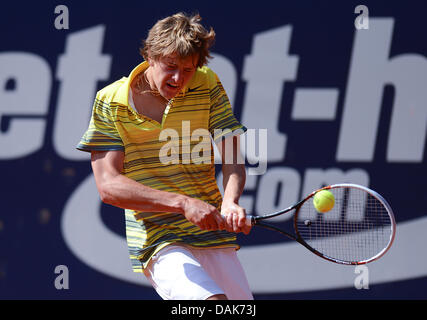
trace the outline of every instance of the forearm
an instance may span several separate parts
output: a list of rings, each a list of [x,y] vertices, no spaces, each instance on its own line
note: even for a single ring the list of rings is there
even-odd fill
[[[224,195],[221,209],[221,213],[225,218],[226,223],[225,227],[227,231],[249,233],[252,227],[246,223],[246,212],[244,208],[239,205],[239,200],[244,188],[246,177],[246,172],[243,164],[235,164],[233,165],[223,165],[223,175]]]
[[[225,164],[222,166],[223,176],[223,181],[224,193],[223,202],[232,202],[238,204],[240,197],[243,192],[244,187],[246,180],[246,173],[245,168],[243,164]]]
[[[125,176],[119,174],[105,180],[98,188],[102,201],[104,202],[121,208],[134,210],[144,212],[169,212],[184,213],[185,202],[188,197],[179,194],[153,189],[135,181]]]

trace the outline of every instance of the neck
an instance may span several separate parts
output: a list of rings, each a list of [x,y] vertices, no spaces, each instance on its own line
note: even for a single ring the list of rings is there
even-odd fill
[[[137,75],[134,86],[134,90],[135,90],[137,94],[141,95],[150,94],[156,96],[161,96],[154,83],[155,82],[151,80],[151,75],[147,74],[149,73],[149,69],[146,69],[145,71]]]
[[[152,79],[151,70],[149,66],[143,73],[143,77],[145,82],[148,87],[149,90],[158,92],[158,91],[155,85],[153,80]]]
[[[161,98],[162,100],[166,100],[168,103],[172,101],[168,99],[164,97],[163,97],[157,89],[152,78],[151,73],[149,68],[143,72],[137,75],[135,82],[133,86],[133,90],[137,95],[144,96],[150,95],[153,97],[157,98]]]

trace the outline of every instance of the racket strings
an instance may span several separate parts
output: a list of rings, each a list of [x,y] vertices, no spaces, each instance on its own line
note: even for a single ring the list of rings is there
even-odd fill
[[[389,213],[380,200],[363,190],[349,187],[342,187],[329,190],[334,194],[335,202],[333,209],[325,213],[318,213],[314,207],[311,199],[305,202],[299,210],[297,219],[297,231],[300,237],[310,246],[321,254],[332,259],[350,263],[367,261],[380,253],[388,246],[393,230],[391,219]]]

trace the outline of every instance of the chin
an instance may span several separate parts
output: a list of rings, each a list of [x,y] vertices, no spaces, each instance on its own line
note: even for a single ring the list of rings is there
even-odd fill
[[[173,99],[176,95],[177,94],[165,93],[161,93],[161,96],[166,99],[168,100]]]
[[[179,94],[180,90],[172,90],[174,91],[169,90],[165,90],[162,92],[160,92],[163,97],[169,100],[173,98]]]

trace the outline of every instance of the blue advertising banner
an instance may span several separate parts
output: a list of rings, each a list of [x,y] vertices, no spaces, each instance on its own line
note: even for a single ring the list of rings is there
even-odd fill
[[[214,28],[217,36],[209,65],[219,76],[228,94],[237,118],[248,128],[257,131],[257,151],[247,149],[248,176],[240,203],[248,213],[261,215],[287,207],[323,185],[346,182],[364,185],[381,193],[393,208],[397,224],[395,243],[383,258],[365,266],[344,266],[324,261],[298,244],[272,232],[255,229],[248,235],[239,234],[239,256],[256,299],[427,299],[427,184],[426,149],[427,121],[427,3],[423,1],[264,1],[252,4],[241,1],[119,1],[49,1],[4,3],[0,16],[0,157],[1,179],[0,240],[0,299],[125,299],[156,300],[160,298],[142,274],[132,272],[126,242],[123,210],[101,203],[90,166],[90,155],[75,149],[88,124],[96,91],[126,75],[142,60],[139,48],[149,29],[158,20],[177,12],[200,13],[205,26]],[[286,216],[274,221],[279,226],[291,226],[291,220]]]

